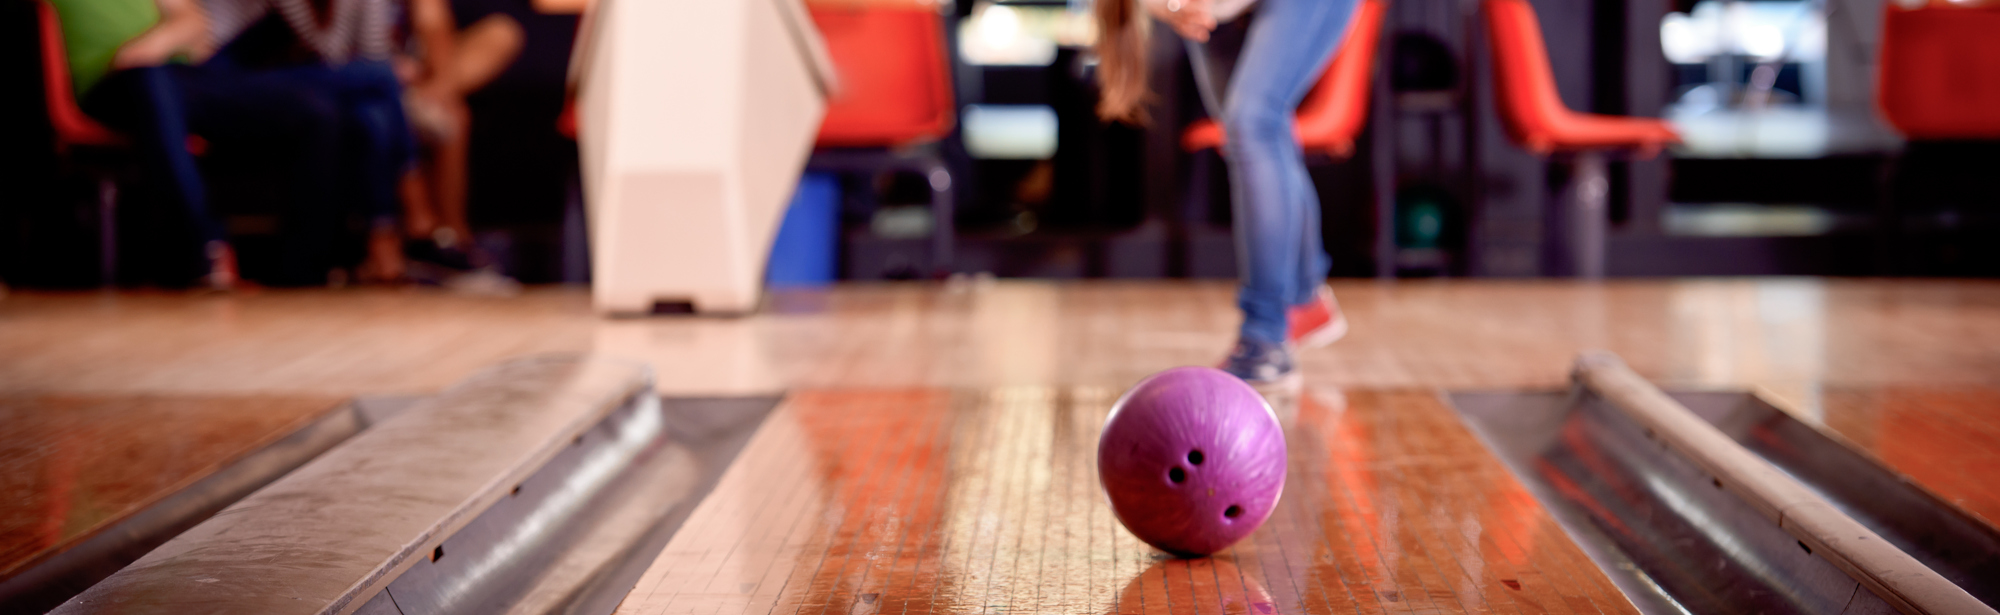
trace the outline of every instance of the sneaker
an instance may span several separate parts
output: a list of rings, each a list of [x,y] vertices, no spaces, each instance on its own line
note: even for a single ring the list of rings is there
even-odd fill
[[[457,272],[468,272],[477,268],[470,254],[446,242],[432,239],[404,240],[403,252],[414,263],[424,263],[441,267]]]
[[[449,276],[442,281],[441,285],[454,293],[479,296],[509,297],[519,295],[523,287],[520,283],[491,268],[481,268],[468,272],[460,273]]]
[[[1296,373],[1296,364],[1289,348],[1284,344],[1257,341],[1241,339],[1219,368],[1253,385],[1276,383],[1287,379]]]
[[[1334,297],[1330,287],[1321,285],[1310,302],[1289,308],[1287,312],[1288,328],[1288,341],[1298,348],[1317,348],[1326,346],[1342,338],[1348,333],[1349,323]]]

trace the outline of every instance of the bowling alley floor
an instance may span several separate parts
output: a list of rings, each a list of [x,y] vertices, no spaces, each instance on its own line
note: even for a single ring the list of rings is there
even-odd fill
[[[1999,519],[2000,413],[2000,282],[1936,280],[1727,279],[1606,282],[1496,281],[1337,282],[1334,287],[1354,326],[1348,340],[1303,354],[1304,387],[1277,403],[1289,428],[1292,473],[1280,510],[1250,539],[1212,560],[1166,560],[1125,533],[1108,514],[1091,469],[1096,431],[1115,396],[1141,377],[1169,366],[1213,363],[1231,342],[1236,318],[1230,284],[1206,282],[987,282],[853,285],[776,294],[758,317],[600,319],[582,289],[538,288],[514,298],[477,298],[414,290],[269,291],[242,295],[16,292],[0,300],[0,397],[10,400],[0,439],[13,481],[47,492],[0,514],[35,528],[73,526],[91,472],[130,473],[147,464],[68,461],[42,445],[63,399],[86,397],[203,406],[203,400],[267,400],[271,418],[243,424],[241,408],[151,421],[141,439],[165,448],[205,433],[206,448],[176,450],[185,463],[218,462],[345,397],[431,394],[485,365],[533,353],[588,352],[639,359],[654,366],[661,394],[676,396],[787,395],[626,599],[620,613],[739,612],[1631,612],[1633,607],[1450,409],[1443,391],[1562,389],[1576,352],[1609,349],[1663,388],[1748,391],[1837,436],[1979,518]],[[91,506],[138,505],[144,493]]]

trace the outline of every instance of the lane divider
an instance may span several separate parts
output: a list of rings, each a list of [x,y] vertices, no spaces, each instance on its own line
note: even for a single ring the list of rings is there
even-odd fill
[[[1576,383],[1601,397],[1647,430],[1647,434],[1689,459],[1718,481],[1718,485],[1739,497],[1800,542],[1811,553],[1825,559],[1906,615],[1993,615],[1997,612],[1847,515],[1820,496],[1743,447],[1632,371],[1612,353],[1587,353],[1578,357],[1572,377]]]

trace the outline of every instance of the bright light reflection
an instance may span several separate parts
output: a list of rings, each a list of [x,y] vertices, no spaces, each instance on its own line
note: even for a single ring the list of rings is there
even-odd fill
[[[1713,0],[1705,0],[1696,4],[1691,13],[1670,13],[1662,18],[1660,28],[1662,51],[1669,61],[1680,64],[1700,64],[1717,55],[1727,53],[1749,56],[1758,60],[1784,59],[1799,62],[1814,62],[1824,59],[1826,44],[1826,22],[1824,12],[1809,3],[1796,1],[1770,2],[1738,2],[1727,4]]]

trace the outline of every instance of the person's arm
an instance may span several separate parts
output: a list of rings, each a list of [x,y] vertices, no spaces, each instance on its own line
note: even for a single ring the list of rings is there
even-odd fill
[[[1153,16],[1167,23],[1179,34],[1185,38],[1199,42],[1206,42],[1210,33],[1217,25],[1213,12],[1213,0],[1143,0],[1142,3]]]
[[[161,65],[176,55],[184,54],[197,63],[206,59],[214,50],[209,35],[208,19],[198,0],[155,0],[161,19],[149,29],[122,45],[113,59],[113,69],[120,69]]]

